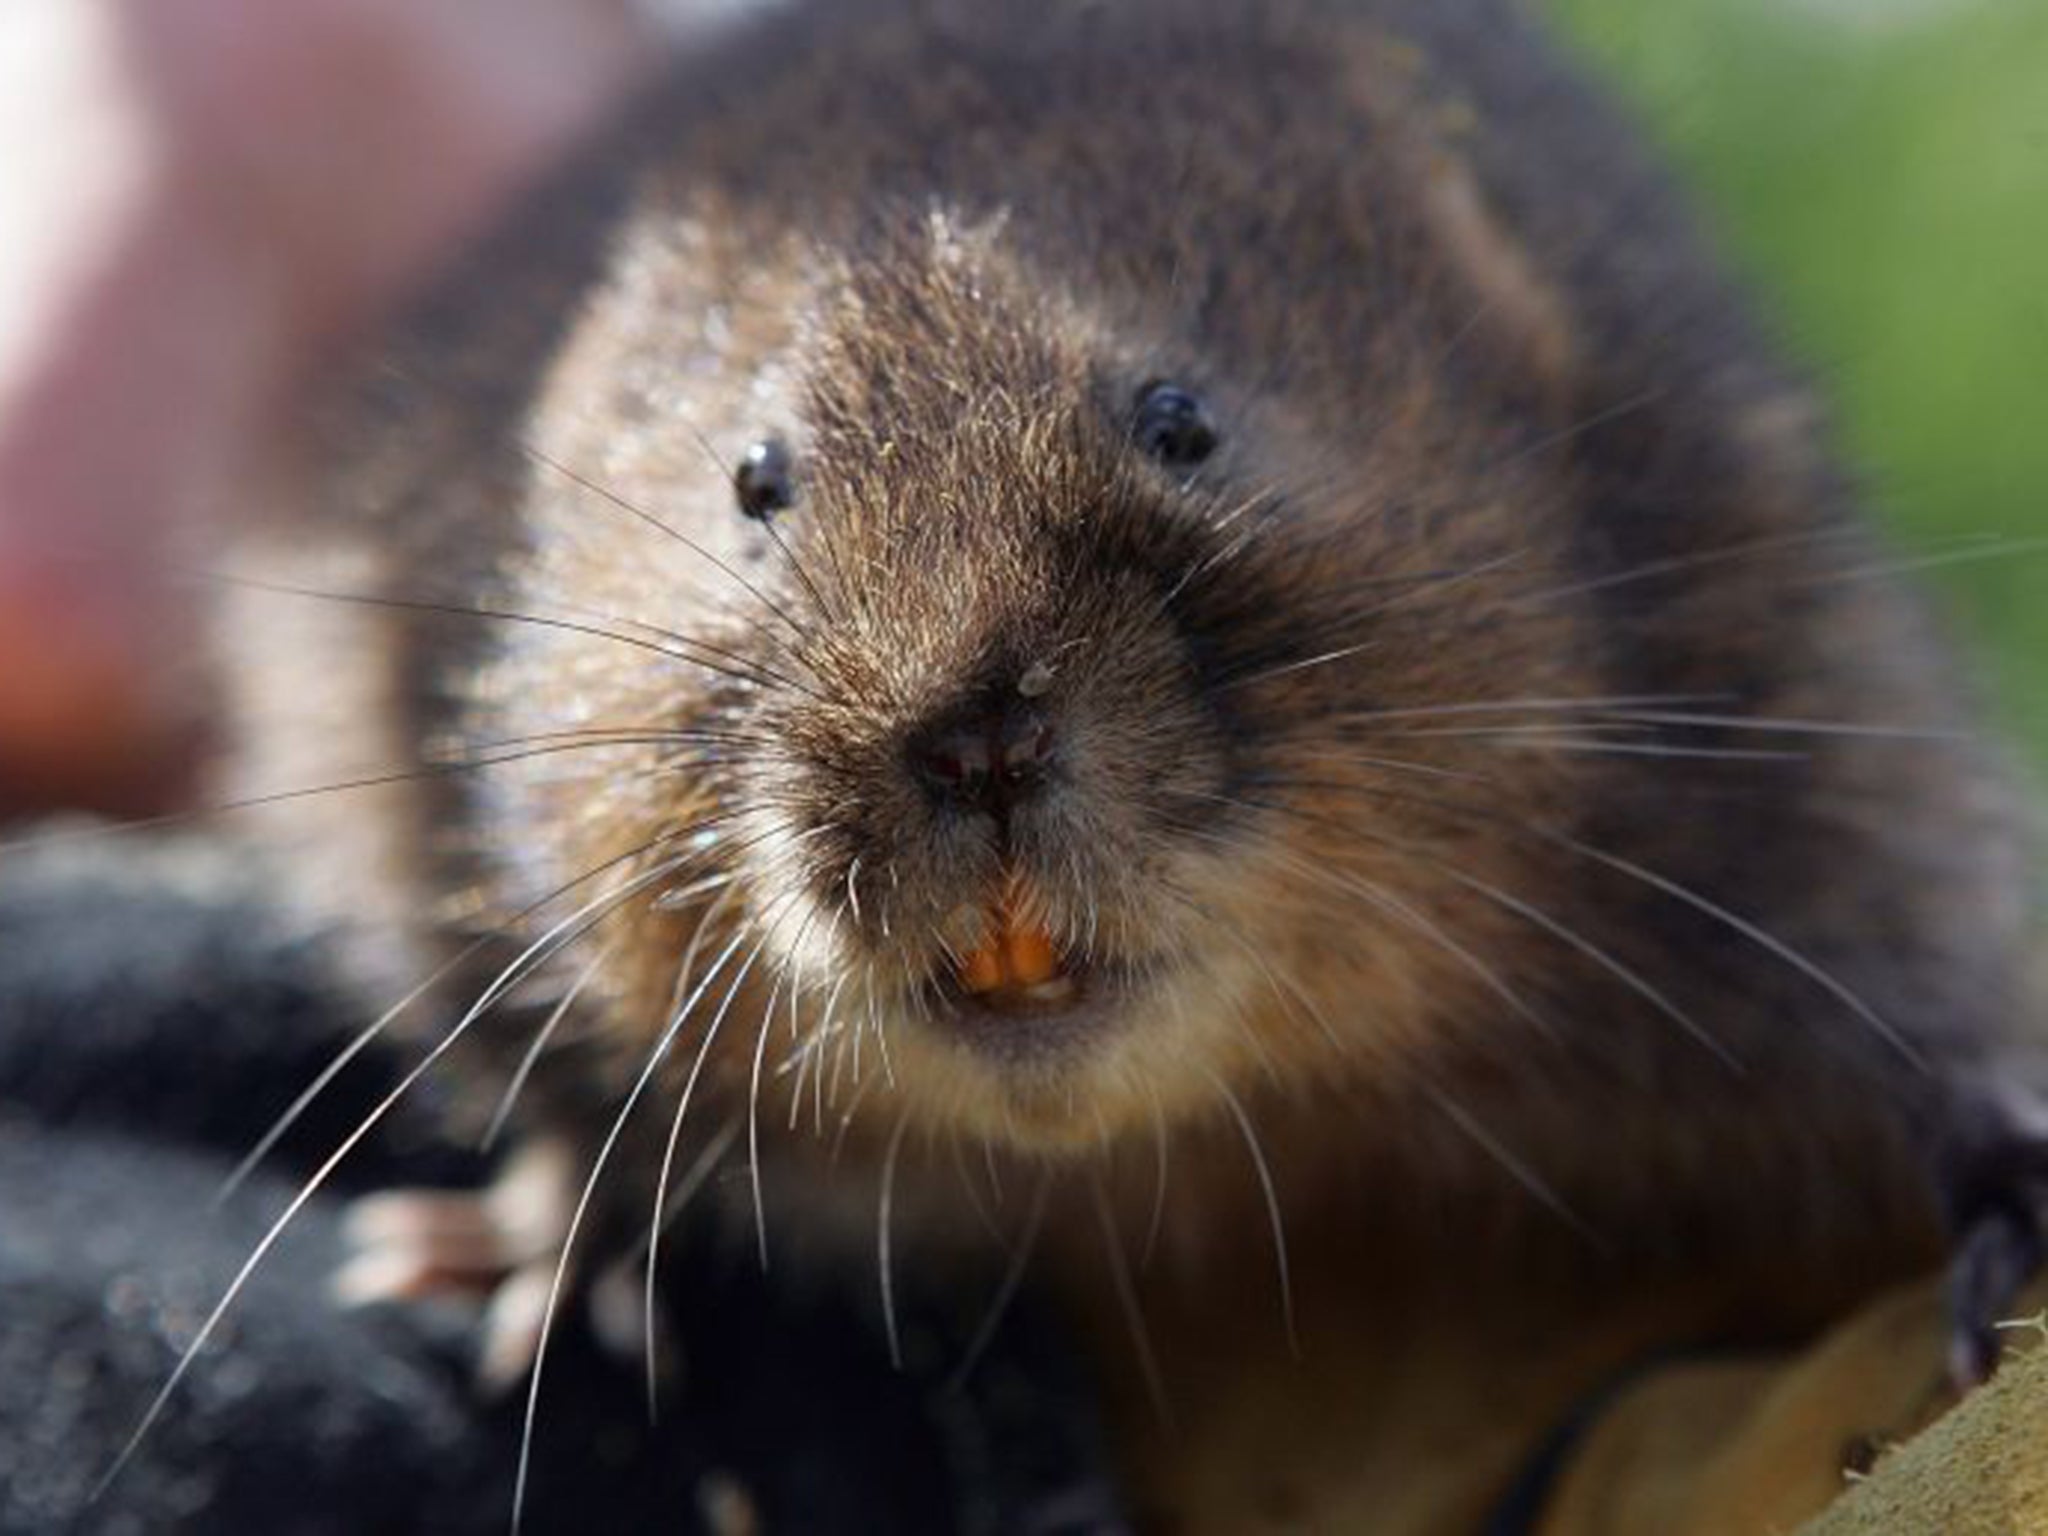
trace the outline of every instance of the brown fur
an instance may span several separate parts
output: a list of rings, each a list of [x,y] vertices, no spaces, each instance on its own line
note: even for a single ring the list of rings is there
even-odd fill
[[[578,903],[647,873],[702,816],[718,836],[577,942],[484,1031],[501,1062],[586,970],[568,1043],[540,1059],[533,1118],[592,1149],[686,991],[678,964],[763,945],[708,1056],[685,1148],[743,1109],[766,1068],[758,1131],[771,1231],[869,1283],[878,1184],[896,1142],[901,1263],[988,1249],[974,1206],[1014,1235],[1043,1180],[1046,1266],[1097,1322],[1138,1485],[1161,1522],[1240,1530],[1254,1517],[1446,1530],[1472,1522],[1547,1425],[1642,1351],[1708,1336],[1799,1332],[1938,1251],[1937,1176],[2005,1132],[1980,1084],[2010,1054],[2023,914],[2019,819],[1918,608],[1883,574],[1797,387],[1770,361],[1619,126],[1501,4],[897,4],[863,0],[765,19],[687,61],[672,92],[439,303],[344,437],[338,495],[391,562],[390,595],[542,617],[546,623],[393,613],[409,738],[426,762],[557,731],[701,730],[718,740],[611,739],[434,780],[379,824],[415,856],[411,935],[484,933],[592,869],[577,895],[519,920],[498,964]],[[1129,997],[1057,1038],[976,1047],[916,998],[1012,872],[1062,943],[1141,977]],[[947,714],[1012,692],[1044,666],[1061,776],[997,843],[919,790],[905,745]],[[724,983],[684,1026],[609,1178],[619,1233],[645,1224],[669,1113]],[[1128,443],[1129,400],[1153,377],[1195,389],[1221,427],[1221,449],[1182,483]],[[771,432],[794,445],[802,500],[767,533],[734,511],[728,464]],[[1145,1403],[1102,1219],[1135,1262],[1159,1199],[1158,1252],[1137,1286],[1176,1428],[1162,1433]],[[841,1021],[880,1019],[855,1090],[845,1029],[815,1056],[836,1107],[791,1114],[786,1062],[838,990]],[[1289,1363],[1262,1188],[1238,1114],[1269,1160],[1292,1263],[1302,1360]],[[1446,1453],[1471,1457],[1468,1480],[1412,1487],[1402,1469]],[[1743,730],[1722,720],[1843,722],[1874,734]],[[1642,698],[1653,720],[1536,702]],[[716,870],[735,883],[676,905],[655,898]]]

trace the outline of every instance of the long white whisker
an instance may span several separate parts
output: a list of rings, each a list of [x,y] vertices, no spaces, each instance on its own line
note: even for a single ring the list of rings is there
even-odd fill
[[[1220,1078],[1211,1073],[1211,1080],[1235,1121],[1254,1166],[1265,1203],[1270,1225],[1278,1274],[1283,1322],[1290,1353],[1297,1360],[1301,1355],[1293,1298],[1289,1253],[1281,1207],[1271,1170],[1250,1118],[1241,1101]]]
[[[948,1390],[956,1393],[963,1389],[991,1343],[1002,1320],[1013,1303],[1040,1237],[1048,1207],[1053,1171],[1047,1168],[1036,1185],[1024,1228],[1011,1253],[999,1286],[948,1383]]]
[[[1627,710],[1615,712],[1615,718],[1632,723],[1690,726],[1748,732],[1847,737],[1912,742],[1958,742],[1971,740],[1968,732],[1934,729],[1921,729],[1794,717],[1755,716],[1656,710]]]
[[[479,1150],[488,1151],[494,1147],[510,1117],[528,1079],[558,1029],[588,985],[616,952],[616,944],[608,944],[585,966],[541,1025],[523,1054],[479,1141]]]
[[[672,1191],[667,1188],[666,1178],[656,1186],[661,1202],[656,1220],[649,1228],[648,1247],[650,1257],[654,1252],[660,1235],[682,1214],[728,1153],[743,1125],[737,1114],[726,1121],[694,1159]],[[650,1425],[659,1421],[659,1369],[656,1341],[654,1269],[650,1264],[643,1300],[642,1338],[646,1341],[646,1375],[647,1403]]]
[[[792,1012],[795,1008],[797,983],[792,962],[786,961],[779,969],[764,1005],[752,1059],[747,1110],[748,1170],[756,1226],[758,1257],[764,1275],[769,1267],[769,1250],[759,1143],[759,1101],[767,1044],[773,1029],[775,1010],[784,980],[790,981]],[[792,952],[801,953],[804,942],[819,914],[814,910],[804,921],[792,945]]]
[[[1113,1286],[1124,1316],[1146,1391],[1161,1425],[1172,1433],[1175,1421],[1154,1347],[1143,1318],[1133,1278],[1122,1247],[1109,1197],[1098,1176],[1091,1180],[1094,1202],[1102,1232]]]
[[[878,1264],[880,1289],[888,1356],[893,1369],[900,1372],[904,1367],[894,1288],[892,1244],[893,1206],[896,1173],[902,1144],[909,1125],[909,1114],[906,1110],[899,1118],[888,1144],[882,1171],[878,1218]]]
[[[798,640],[806,638],[807,632],[787,611],[763,593],[745,577],[715,554],[670,525],[594,479],[584,475],[530,443],[522,442],[519,449],[535,461],[616,508],[642,521],[707,561],[786,625]]]
[[[1472,1114],[1433,1083],[1421,1079],[1420,1084],[1425,1094],[1456,1128],[1476,1144],[1530,1195],[1593,1246],[1603,1252],[1611,1251],[1607,1240],[1591,1226],[1543,1179],[1521,1158],[1484,1128]]]
[[[1167,1204],[1170,1161],[1169,1134],[1163,1106],[1154,1087],[1151,1093],[1155,1157],[1155,1185],[1153,1202],[1140,1259],[1140,1271],[1148,1271],[1151,1267],[1164,1226]]]
[[[1620,571],[1514,596],[1507,600],[1510,606],[1542,603],[1703,568],[1716,564],[1852,538],[1846,530],[1819,530],[1745,541],[1692,555],[1670,557],[1646,562]]]
[[[1649,742],[1603,740],[1524,729],[1472,731],[1422,731],[1398,733],[1402,736],[1477,739],[1488,747],[1500,750],[1531,750],[1601,756],[1741,762],[1805,762],[1807,753],[1775,749],[1709,748]]]
[[[1729,702],[1729,694],[1641,694],[1585,697],[1541,696],[1510,699],[1481,699],[1434,705],[1399,706],[1344,712],[1331,716],[1332,722],[1350,724],[1477,715],[1617,710],[1678,704],[1712,704]]]

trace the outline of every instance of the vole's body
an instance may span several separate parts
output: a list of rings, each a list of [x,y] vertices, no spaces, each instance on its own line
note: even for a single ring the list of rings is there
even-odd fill
[[[565,941],[528,986],[474,1024],[491,1101],[560,997],[576,994],[524,1092],[533,1127],[592,1159],[657,1045],[668,1046],[599,1182],[596,1251],[644,1229],[677,1098],[703,1052],[675,1168],[732,1125],[734,1166],[759,1166],[767,1234],[869,1288],[885,1203],[894,1265],[963,1266],[1020,1240],[1041,1197],[1040,1266],[1096,1317],[1148,1506],[1230,1530],[1260,1507],[1402,1527],[1473,1519],[1541,1433],[1600,1381],[1655,1348],[1799,1330],[1940,1253],[1943,1200],[1966,1226],[2004,1197],[1976,1173],[2021,1135],[2024,838],[1937,643],[1858,523],[1800,392],[1772,363],[1621,128],[1497,3],[841,4],[778,11],[704,46],[636,141],[493,254],[387,377],[336,481],[391,597],[526,618],[376,611],[361,707],[285,729],[303,782],[390,760],[508,759],[346,808],[377,869],[327,866],[357,916],[393,922],[428,960],[510,921],[463,1002],[543,932]],[[1079,1002],[983,1008],[951,978],[1019,934],[1050,939]],[[1201,461],[1160,466],[1132,440],[1133,399],[1160,378],[1197,395],[1219,442]],[[798,500],[765,527],[734,509],[730,465],[764,438],[788,440]],[[1137,1296],[1180,1439],[1156,1434],[1119,1295],[1149,1245]],[[957,777],[959,741],[1029,742],[1030,773],[993,798]],[[1455,1490],[1412,1484],[1401,1469],[1446,1453],[1470,1458]],[[1283,1226],[1301,1348],[1291,1359],[1271,1249]]]

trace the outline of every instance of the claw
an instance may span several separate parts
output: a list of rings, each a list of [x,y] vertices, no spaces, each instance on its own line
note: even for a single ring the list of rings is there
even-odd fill
[[[512,1265],[501,1233],[480,1195],[423,1190],[372,1195],[355,1202],[347,1214],[345,1232],[354,1254],[333,1279],[332,1292],[342,1305],[357,1306],[449,1295],[481,1299],[489,1294]]]
[[[605,1353],[620,1361],[652,1361],[658,1387],[672,1386],[681,1357],[680,1343],[664,1312],[657,1306],[652,1312],[653,1338],[648,1337],[649,1312],[645,1305],[645,1272],[636,1255],[608,1264],[595,1275],[587,1293],[587,1308],[594,1336]]]
[[[551,1261],[529,1264],[505,1277],[492,1294],[480,1334],[476,1370],[478,1384],[488,1399],[508,1397],[530,1372],[538,1355],[556,1268]]]

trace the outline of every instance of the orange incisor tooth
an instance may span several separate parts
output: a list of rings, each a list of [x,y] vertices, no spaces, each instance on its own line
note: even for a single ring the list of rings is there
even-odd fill
[[[1029,988],[1050,981],[1062,973],[1058,951],[1049,933],[1022,914],[1023,892],[1013,881],[989,915],[989,936],[986,942],[965,957],[959,968],[959,984],[970,993],[983,994],[1007,987]]]
[[[995,990],[1004,984],[1005,974],[1002,937],[997,936],[988,943],[969,954],[961,964],[959,975],[960,984],[967,992],[979,994]]]
[[[1061,972],[1058,953],[1049,935],[1044,930],[1035,927],[1006,927],[1001,937],[1003,953],[1011,979],[1019,986],[1030,987],[1049,980]]]

